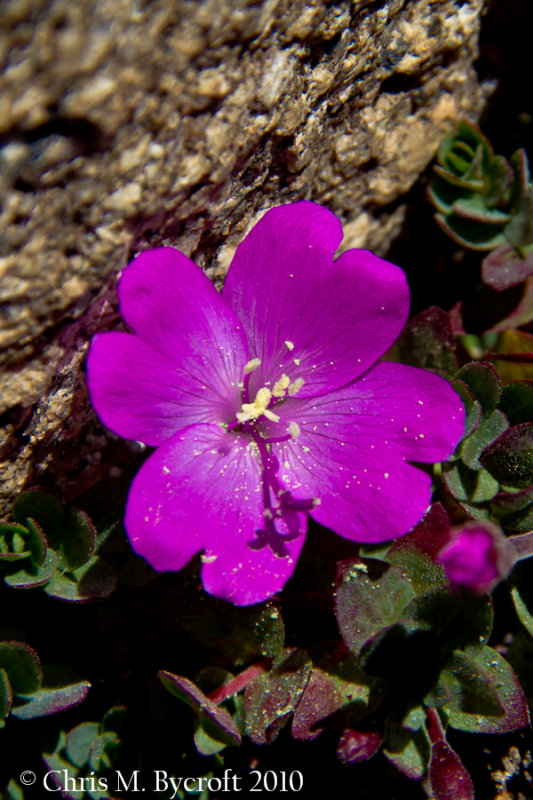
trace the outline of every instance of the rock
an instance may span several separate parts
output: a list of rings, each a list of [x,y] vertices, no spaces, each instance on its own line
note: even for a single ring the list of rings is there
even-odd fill
[[[116,276],[135,253],[149,246],[176,245],[220,282],[243,232],[262,209],[305,197],[326,205],[344,220],[348,241],[384,253],[401,226],[403,211],[398,200],[414,183],[457,118],[478,118],[484,99],[473,69],[483,0],[339,1],[272,0],[261,4],[237,0],[156,0],[142,6],[132,0],[11,0],[6,5],[0,53],[5,68],[0,78],[0,190],[2,197],[0,263],[0,378],[3,430],[0,447],[4,502],[29,483],[49,480],[67,496],[94,480],[104,460],[94,449],[105,441],[86,400],[82,364],[90,333],[117,324],[112,290]]]

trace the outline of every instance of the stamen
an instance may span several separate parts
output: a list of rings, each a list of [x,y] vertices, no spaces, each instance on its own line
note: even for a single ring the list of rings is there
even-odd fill
[[[279,398],[284,397],[286,393],[286,391],[290,384],[290,378],[286,374],[282,374],[281,378],[275,383],[272,391],[272,395]]]
[[[288,392],[290,396],[292,396],[298,393],[304,384],[305,383],[304,379],[300,378],[297,378],[288,388]]]
[[[261,364],[261,360],[258,358],[254,358],[247,362],[247,363],[244,367],[244,376],[252,372],[258,368]]]
[[[287,348],[291,351],[294,349],[294,343],[291,341],[286,340],[285,342],[284,342]]]
[[[243,403],[241,412],[236,413],[236,417],[239,422],[243,423],[249,420],[253,420],[258,419],[261,415],[265,415],[268,419],[274,422],[279,422],[279,416],[267,408],[272,396],[270,390],[263,386],[257,393],[253,403]]]

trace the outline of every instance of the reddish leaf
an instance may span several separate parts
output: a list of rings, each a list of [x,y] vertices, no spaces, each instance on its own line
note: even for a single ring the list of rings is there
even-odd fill
[[[481,273],[483,282],[495,290],[500,291],[524,282],[529,276],[533,275],[533,253],[528,253],[525,258],[520,258],[513,247],[507,246],[502,246],[489,253],[483,260]]]
[[[340,761],[346,764],[353,764],[370,759],[378,750],[381,746],[382,740],[381,734],[377,732],[368,732],[355,730],[348,728],[343,732],[338,744],[337,753]]]

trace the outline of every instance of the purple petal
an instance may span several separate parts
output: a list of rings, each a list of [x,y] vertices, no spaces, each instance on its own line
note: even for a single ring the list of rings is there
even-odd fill
[[[203,393],[196,390],[204,384],[208,384],[208,390],[225,398],[229,396],[238,398],[238,384],[242,379],[243,368],[248,359],[246,340],[238,319],[203,272],[180,252],[171,248],[163,248],[143,252],[123,271],[118,288],[121,313],[126,323],[146,342],[181,370],[180,377],[189,376],[192,385],[183,388],[193,392],[201,399]]]
[[[256,540],[256,531],[262,528],[264,523],[261,467],[255,447],[247,436],[240,434],[228,434],[216,425],[194,425],[178,433],[147,460],[134,480],[128,499],[125,524],[133,548],[157,570],[179,570],[194,555],[204,548],[202,576],[206,591],[239,605],[247,605],[265,600],[281,589],[292,573],[304,540],[303,532],[296,540],[285,543],[290,555],[283,558],[275,556],[267,546],[257,551],[247,544]],[[280,534],[288,530],[280,523]]]
[[[160,445],[184,427],[200,422],[233,421],[238,403],[238,390],[228,391],[226,396],[220,395],[212,384],[212,378],[188,372],[171,361],[138,336],[119,332],[98,334],[92,340],[87,363],[87,380],[91,401],[103,423],[117,434],[153,446]]]
[[[252,375],[250,385],[252,397],[260,386],[275,383],[284,371],[292,380],[302,378],[305,382],[300,396],[314,396],[346,384],[369,368],[398,336],[407,318],[409,303],[409,293],[404,273],[397,267],[363,250],[349,250],[334,262],[333,257],[343,237],[339,220],[325,208],[305,201],[275,208],[266,213],[238,247],[227,277],[223,295],[243,323],[249,342],[250,358],[261,358],[262,368]]]
[[[445,380],[430,373],[396,364],[380,363],[361,379],[342,389],[319,398],[291,398],[275,408],[281,422],[263,426],[265,436],[274,438],[289,428],[289,421],[297,424],[300,434],[289,442],[273,445],[282,468],[280,478],[293,492],[319,498],[321,503],[311,516],[341,535],[359,542],[377,542],[395,538],[406,533],[419,521],[430,502],[431,478],[403,459],[434,462],[450,457],[464,430],[464,409],[458,396]]]

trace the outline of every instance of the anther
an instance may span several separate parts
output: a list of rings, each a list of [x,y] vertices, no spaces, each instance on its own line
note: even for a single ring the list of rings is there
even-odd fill
[[[261,360],[259,358],[255,358],[249,361],[248,361],[244,368],[243,373],[244,371],[244,375],[246,375],[252,372],[258,368],[261,364]]]
[[[297,394],[304,384],[305,381],[301,378],[297,378],[293,383],[289,385],[288,390],[289,395],[292,396],[296,394]]]
[[[284,397],[288,388],[290,384],[290,378],[286,374],[282,374],[281,378],[274,384],[272,391],[272,395],[279,398]]]
[[[300,426],[295,422],[293,421],[289,423],[289,430],[291,437],[295,439],[299,437],[301,432]]]

